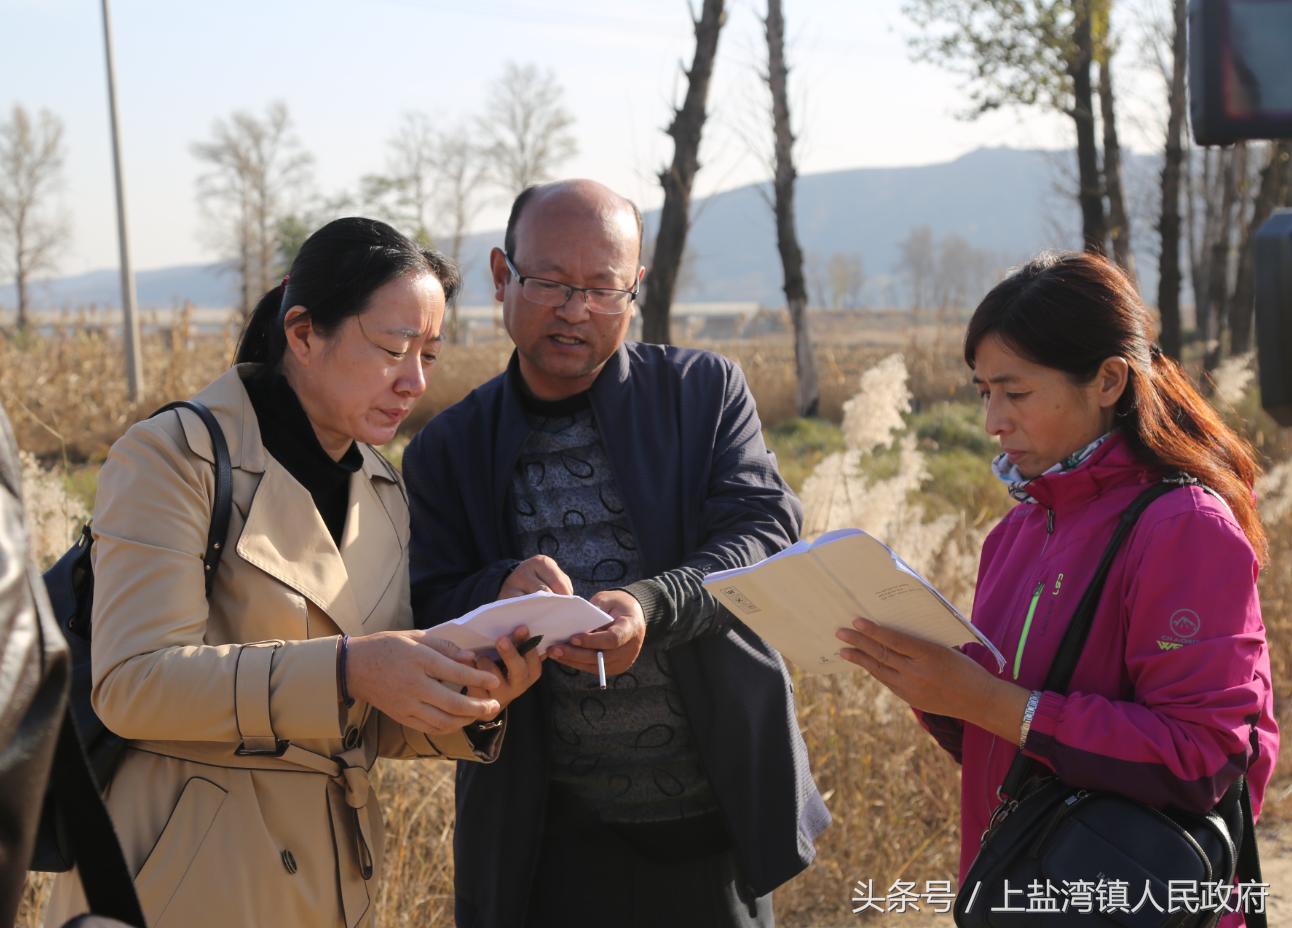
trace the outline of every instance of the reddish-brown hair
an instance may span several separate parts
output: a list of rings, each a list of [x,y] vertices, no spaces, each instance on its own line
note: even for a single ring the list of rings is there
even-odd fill
[[[1269,548],[1251,491],[1260,471],[1252,447],[1223,422],[1176,361],[1164,355],[1154,342],[1152,319],[1127,276],[1104,256],[1083,252],[1041,254],[994,287],[976,308],[965,335],[964,358],[972,369],[979,342],[990,333],[996,335],[1014,352],[1032,362],[1065,372],[1079,385],[1091,382],[1105,358],[1122,357],[1129,364],[1128,384],[1116,408],[1119,427],[1139,460],[1166,473],[1185,471],[1224,497],[1261,562],[1265,561]]]

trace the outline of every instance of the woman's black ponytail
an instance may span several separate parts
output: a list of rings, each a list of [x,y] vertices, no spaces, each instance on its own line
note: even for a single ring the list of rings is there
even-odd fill
[[[235,358],[235,363],[257,362],[272,367],[280,360],[285,349],[285,336],[281,318],[281,309],[286,286],[285,281],[267,292],[257,304],[241,333]]]

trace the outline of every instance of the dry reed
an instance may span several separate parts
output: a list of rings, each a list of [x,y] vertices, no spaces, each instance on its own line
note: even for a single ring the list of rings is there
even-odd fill
[[[71,462],[100,461],[111,443],[134,421],[171,400],[191,396],[216,377],[232,362],[237,334],[235,319],[218,335],[196,335],[187,313],[178,313],[170,326],[151,332],[144,338],[143,353],[146,390],[143,399],[132,405],[126,395],[120,341],[96,323],[74,319],[47,335],[14,336],[0,332],[0,394],[12,421],[20,447],[48,461],[66,455]],[[447,346],[425,392],[401,430],[408,434],[504,368],[512,348],[504,339],[475,344]],[[794,375],[792,346],[782,337],[743,341],[695,343],[731,356],[743,368],[766,426],[793,418]],[[853,393],[860,373],[881,355],[882,348],[853,338],[822,344],[816,353],[822,393],[820,415],[829,421],[840,422],[843,404]]]

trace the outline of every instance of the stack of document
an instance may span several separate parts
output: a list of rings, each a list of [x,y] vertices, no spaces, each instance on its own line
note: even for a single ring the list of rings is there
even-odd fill
[[[511,634],[517,627],[526,626],[531,637],[542,635],[544,649],[565,642],[574,635],[594,630],[611,622],[613,618],[581,597],[540,591],[529,595],[500,600],[486,604],[461,617],[433,627],[430,631],[436,636],[466,649],[476,651],[492,651],[498,639]]]
[[[951,648],[976,641],[990,650],[1001,669],[1005,663],[1000,651],[927,581],[886,545],[860,529],[841,529],[823,534],[813,541],[801,541],[756,564],[709,574],[703,585],[738,618],[806,672],[839,673],[859,668],[837,656],[843,645],[835,636],[836,629],[850,627],[853,619],[860,617]]]

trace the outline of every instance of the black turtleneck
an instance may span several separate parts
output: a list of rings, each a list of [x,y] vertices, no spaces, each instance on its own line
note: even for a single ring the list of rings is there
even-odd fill
[[[266,450],[309,492],[335,543],[339,546],[348,511],[350,476],[361,468],[363,459],[357,443],[353,442],[339,461],[334,461],[322,448],[312,425],[292,388],[280,373],[253,377],[244,382],[259,423],[261,437]]]

